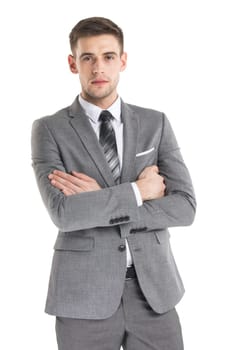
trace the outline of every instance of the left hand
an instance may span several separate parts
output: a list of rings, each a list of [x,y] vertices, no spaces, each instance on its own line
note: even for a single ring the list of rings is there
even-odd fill
[[[162,197],[164,197],[165,193],[166,185],[165,187],[164,179],[159,173],[159,168],[155,165],[147,167],[140,173],[140,174],[136,182],[137,185],[141,195],[142,200],[145,201],[149,200],[158,199]]]
[[[82,173],[77,172],[72,170],[71,174],[66,173],[58,170],[54,170],[48,177],[50,181],[53,186],[59,189],[67,196],[85,192],[100,190],[101,188],[99,185],[96,181],[96,180]]]

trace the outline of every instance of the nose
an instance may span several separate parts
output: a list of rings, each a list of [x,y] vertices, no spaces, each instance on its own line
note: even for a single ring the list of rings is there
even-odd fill
[[[93,64],[93,69],[92,69],[94,74],[104,73],[104,65],[101,59],[96,59],[94,63]]]

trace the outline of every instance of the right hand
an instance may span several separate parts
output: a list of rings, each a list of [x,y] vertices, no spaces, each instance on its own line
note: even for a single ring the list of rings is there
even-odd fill
[[[159,174],[159,170],[157,166],[153,165],[153,166],[146,167],[140,174],[136,183],[138,187],[143,201],[157,199],[162,197],[165,195],[165,191],[166,187],[164,182],[164,178],[160,175]]]
[[[58,170],[55,170],[48,176],[50,181],[53,186],[61,190],[64,194],[64,195],[69,196],[74,194],[78,194],[84,192],[96,191],[102,189],[99,185],[96,181],[96,180],[82,173],[77,172],[72,170],[71,174],[66,173]]]

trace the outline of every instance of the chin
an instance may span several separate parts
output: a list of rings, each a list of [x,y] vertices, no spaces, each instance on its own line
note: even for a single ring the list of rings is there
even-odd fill
[[[98,93],[94,92],[96,93],[89,93],[86,95],[93,99],[100,100],[98,99],[103,99],[109,97],[111,94],[111,92],[98,92],[100,93],[96,92]]]

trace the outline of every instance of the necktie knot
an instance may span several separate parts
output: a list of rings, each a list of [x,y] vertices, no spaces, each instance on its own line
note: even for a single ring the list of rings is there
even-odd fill
[[[111,113],[107,110],[103,110],[100,114],[99,119],[99,121],[104,122],[109,122],[114,119],[114,118]]]

